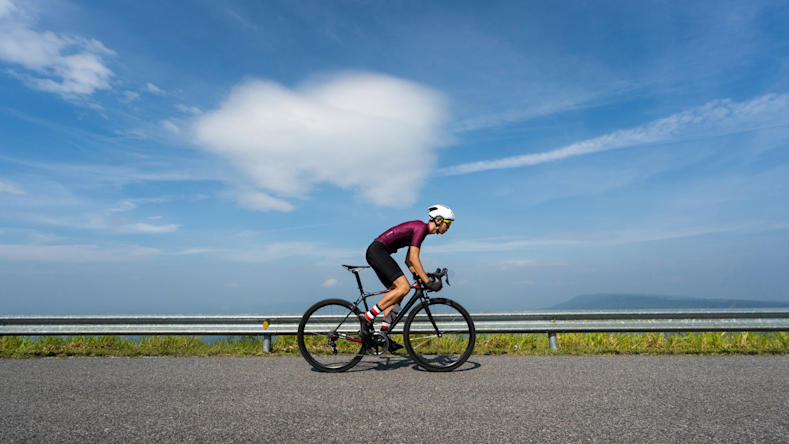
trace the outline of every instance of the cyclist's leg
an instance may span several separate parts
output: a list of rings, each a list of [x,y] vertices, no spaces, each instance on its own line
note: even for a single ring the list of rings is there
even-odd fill
[[[400,276],[396,281],[392,288],[377,305],[384,308],[384,316],[380,328],[382,333],[388,332],[392,322],[397,315],[397,312],[391,313],[394,308],[398,307],[410,290],[410,285],[405,276]],[[401,344],[397,343],[393,337],[389,337],[389,351],[393,353],[403,347]]]
[[[382,309],[383,309],[385,314],[388,314],[391,309],[395,304],[399,304],[409,292],[411,287],[407,279],[404,275],[402,275],[396,279],[394,283],[394,288],[384,295],[377,305]]]
[[[376,273],[385,288],[392,288],[384,297],[365,314],[367,320],[372,321],[375,317],[386,309],[401,301],[410,290],[410,286],[402,271],[396,262],[388,252],[382,243],[375,241],[368,247],[366,257],[367,261]]]
[[[388,313],[394,305],[400,303],[410,291],[410,285],[405,276],[400,276],[395,281],[393,286],[394,288],[385,294],[378,303],[373,306],[365,315],[366,319],[371,322],[381,313],[389,314]]]

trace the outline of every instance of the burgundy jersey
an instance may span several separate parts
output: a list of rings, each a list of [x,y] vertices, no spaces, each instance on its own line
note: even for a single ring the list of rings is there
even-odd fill
[[[374,240],[382,243],[390,254],[394,253],[399,249],[407,246],[421,248],[421,244],[428,233],[429,228],[429,224],[416,220],[414,221],[406,222],[396,226],[386,231]]]

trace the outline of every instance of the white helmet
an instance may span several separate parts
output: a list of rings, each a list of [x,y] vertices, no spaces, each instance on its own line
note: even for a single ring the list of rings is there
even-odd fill
[[[429,208],[429,216],[431,221],[438,217],[440,217],[444,220],[452,221],[456,220],[454,214],[451,209],[446,206],[442,205],[434,205]]]

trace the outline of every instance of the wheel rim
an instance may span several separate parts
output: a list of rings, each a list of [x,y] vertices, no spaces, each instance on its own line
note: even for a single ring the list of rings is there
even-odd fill
[[[409,327],[408,342],[415,358],[419,364],[436,369],[451,367],[463,361],[470,347],[473,347],[473,330],[463,313],[451,305],[444,303],[433,303],[428,307],[441,335],[437,334],[423,306],[417,312]]]
[[[339,368],[352,363],[360,355],[362,347],[360,335],[360,323],[355,313],[350,312],[349,307],[339,304],[328,304],[320,307],[312,313],[304,324],[303,335],[303,347],[313,361],[320,366],[327,368]]]

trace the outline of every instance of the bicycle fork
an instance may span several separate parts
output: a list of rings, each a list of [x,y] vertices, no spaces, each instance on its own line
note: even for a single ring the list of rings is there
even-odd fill
[[[429,298],[425,296],[423,304],[424,304],[425,311],[428,317],[436,332],[437,338],[441,338],[443,334],[442,333],[438,328],[432,315],[432,314],[429,309]]]

